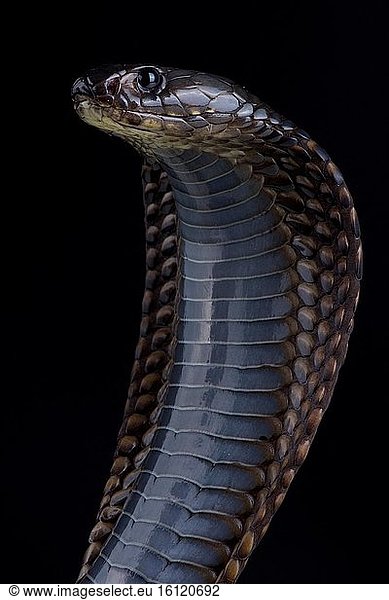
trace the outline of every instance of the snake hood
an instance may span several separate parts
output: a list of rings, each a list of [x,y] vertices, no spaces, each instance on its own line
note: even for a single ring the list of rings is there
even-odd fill
[[[91,70],[85,77],[77,80],[72,88],[72,94],[78,114],[86,122],[100,129],[126,140],[146,155],[152,156],[160,148],[171,148],[208,147],[219,155],[238,158],[244,154],[241,146],[247,147],[255,141],[255,131],[264,125],[269,116],[264,104],[242,87],[225,78],[194,71],[153,66],[108,66],[103,68]]]

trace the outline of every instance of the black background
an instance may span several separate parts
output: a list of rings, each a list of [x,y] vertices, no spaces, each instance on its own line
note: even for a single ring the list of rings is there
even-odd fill
[[[7,152],[9,184],[2,201],[2,338],[4,351],[2,385],[2,459],[2,581],[74,582],[109,469],[125,398],[140,315],[144,268],[143,208],[140,197],[140,159],[130,148],[82,124],[73,113],[69,93],[72,81],[91,66],[119,62],[171,65],[214,72],[237,81],[311,133],[340,167],[353,194],[362,225],[365,255],[365,275],[356,326],[335,395],[307,460],[270,529],[239,582],[368,583],[385,581],[384,557],[379,547],[385,528],[386,441],[387,437],[388,373],[387,281],[388,277],[388,181],[385,151],[387,106],[384,102],[384,3],[312,2],[309,8],[299,2],[269,5],[238,3],[211,8],[210,3],[154,6],[145,2],[141,7],[119,2],[85,6],[85,15],[77,5],[28,14],[24,11],[10,24],[12,41],[7,62],[5,121],[12,130]]]

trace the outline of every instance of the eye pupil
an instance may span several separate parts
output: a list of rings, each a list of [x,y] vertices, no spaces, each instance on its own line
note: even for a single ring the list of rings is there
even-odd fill
[[[145,68],[140,70],[138,76],[138,85],[141,91],[147,92],[152,91],[159,87],[161,83],[162,79],[161,74],[155,69],[149,68]]]

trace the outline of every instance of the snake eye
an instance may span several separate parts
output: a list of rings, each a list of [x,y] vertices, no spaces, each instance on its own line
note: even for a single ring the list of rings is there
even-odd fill
[[[145,67],[139,70],[137,80],[138,87],[141,92],[147,93],[159,91],[161,87],[163,82],[163,78],[159,71],[152,67]]]

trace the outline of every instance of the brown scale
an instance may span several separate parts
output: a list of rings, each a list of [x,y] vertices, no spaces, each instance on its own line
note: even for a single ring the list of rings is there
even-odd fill
[[[166,174],[159,169],[145,164],[142,172],[146,221],[146,267],[145,290],[142,306],[142,320],[140,330],[140,336],[135,353],[135,360],[132,368],[129,392],[110,476],[104,489],[104,494],[97,517],[97,521],[90,534],[89,539],[90,544],[85,552],[79,580],[85,575],[96,558],[119,517],[132,485],[138,473],[138,469],[145,456],[155,428],[150,417],[158,404],[158,394],[165,379],[164,370],[170,359],[170,344],[172,336],[172,323],[175,312],[174,307],[176,286],[175,279],[177,269],[176,248],[176,224],[175,205]]]
[[[296,193],[278,195],[277,201],[290,211],[294,206],[296,214],[290,213],[285,220],[291,229],[292,238],[291,242],[297,253],[296,271],[301,279],[295,290],[304,306],[297,310],[298,332],[295,338],[296,358],[292,366],[295,380],[289,387],[290,406],[283,415],[283,431],[275,443],[275,459],[266,466],[266,485],[257,493],[254,511],[245,521],[241,538],[236,544],[226,565],[217,578],[218,583],[234,583],[244,568],[251,553],[265,534],[273,516],[283,501],[287,490],[300,466],[304,461],[333,391],[344,356],[352,326],[352,317],[357,301],[358,284],[354,276],[352,264],[357,261],[357,277],[361,277],[361,262],[362,258],[357,217],[354,209],[350,210],[352,200],[335,166],[331,162],[325,163],[315,153],[318,146],[309,140],[302,149],[304,153],[309,153],[310,159],[303,167],[309,175],[309,186],[303,175],[296,178]],[[356,242],[356,254],[350,256],[349,250]],[[301,155],[301,147],[293,148],[297,155]],[[284,159],[282,167],[286,168],[288,161]],[[350,236],[354,237],[354,244],[350,244]],[[305,212],[300,216],[301,204]],[[351,267],[348,275],[348,263]]]

